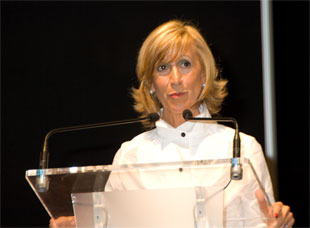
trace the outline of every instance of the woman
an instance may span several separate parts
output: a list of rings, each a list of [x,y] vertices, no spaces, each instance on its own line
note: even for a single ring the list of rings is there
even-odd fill
[[[197,29],[193,25],[177,20],[173,20],[161,25],[151,32],[144,42],[140,50],[136,69],[140,85],[138,89],[133,89],[133,96],[135,100],[134,109],[143,116],[156,111],[160,114],[160,120],[155,123],[156,127],[137,136],[128,142],[123,143],[120,149],[116,154],[113,163],[114,165],[126,164],[147,163],[192,160],[200,160],[230,158],[232,154],[231,150],[232,146],[233,129],[217,124],[209,124],[185,121],[182,114],[185,109],[189,109],[195,117],[209,117],[220,111],[222,102],[226,95],[226,80],[220,79],[213,56],[206,42]],[[270,199],[274,202],[271,181],[261,147],[254,138],[245,134],[241,134],[241,157],[245,157],[250,159]],[[268,227],[291,227],[294,223],[294,217],[289,207],[284,205],[280,202],[273,203],[271,207],[268,206],[261,192],[251,193],[256,195],[262,213],[267,217],[274,218],[267,223]],[[123,189],[122,183],[110,179],[106,189]],[[238,194],[230,196],[232,201],[238,199]],[[146,125],[147,128],[152,128],[154,125]],[[55,221],[51,220],[51,227]]]

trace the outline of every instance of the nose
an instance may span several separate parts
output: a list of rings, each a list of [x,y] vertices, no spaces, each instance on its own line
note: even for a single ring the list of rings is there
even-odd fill
[[[178,68],[178,67],[174,65],[174,67],[173,65],[170,73],[170,83],[174,85],[176,85],[180,84],[182,80],[181,81],[182,77],[181,73]]]

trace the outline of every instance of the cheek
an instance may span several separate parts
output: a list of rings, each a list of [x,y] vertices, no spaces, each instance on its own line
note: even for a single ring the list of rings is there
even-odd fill
[[[192,92],[196,92],[198,91],[199,93],[202,87],[203,81],[201,76],[196,74],[194,75],[190,75],[190,77],[188,77],[188,81],[187,82],[188,87],[194,91]]]
[[[168,82],[169,81],[165,80],[165,78],[155,78],[153,82],[152,86],[157,93],[160,93],[165,90],[168,84]]]

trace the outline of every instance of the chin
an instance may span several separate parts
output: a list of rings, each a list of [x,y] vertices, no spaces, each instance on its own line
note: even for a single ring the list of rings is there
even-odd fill
[[[175,108],[171,109],[174,113],[178,114],[182,114],[184,110],[189,109],[189,108],[190,107],[186,106],[182,105],[184,106],[173,107]]]
[[[180,101],[176,102],[170,102],[165,104],[167,105],[166,108],[171,112],[175,114],[182,114],[184,110],[189,109],[194,105],[192,104],[188,104],[185,100],[184,102]],[[164,107],[165,109],[165,106]]]

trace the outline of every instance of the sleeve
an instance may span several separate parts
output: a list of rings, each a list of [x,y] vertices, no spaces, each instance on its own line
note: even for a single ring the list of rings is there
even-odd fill
[[[112,171],[109,176],[107,183],[105,187],[105,191],[108,192],[113,191],[115,189],[120,189],[121,187],[121,181],[119,179],[119,175],[117,175],[117,173]],[[121,147],[116,153],[113,160],[112,165],[120,165],[121,155],[122,154]]]
[[[267,166],[266,161],[261,145],[257,142],[255,138],[254,137],[251,141],[248,151],[248,157],[253,166],[254,169],[258,177],[268,196],[271,203],[274,203],[274,196],[272,184],[270,174]]]
[[[255,191],[258,190],[259,186],[254,173],[252,171],[250,166],[246,164],[243,164],[243,176],[242,180],[234,181],[229,186],[225,195],[227,202],[225,211],[226,215],[226,226],[229,227],[243,226],[250,227],[267,227],[264,221],[262,212],[261,212],[255,195]],[[269,173],[264,155],[261,147],[254,137],[243,134],[241,136],[241,157],[249,159],[258,178],[266,192],[271,202],[274,202],[273,190]]]
[[[249,168],[247,171],[249,174],[244,173],[245,176],[248,175],[248,179],[245,177],[246,184],[242,192],[243,196],[241,204],[242,208],[245,218],[249,218],[246,223],[248,227],[266,227],[264,219],[260,219],[264,217],[264,216],[259,207],[258,202],[254,193],[260,188],[254,174]],[[245,143],[248,145],[244,145],[244,156],[249,159],[253,167],[253,171],[255,172],[271,203],[275,202],[274,201],[273,189],[269,172],[264,155],[261,145],[258,143],[254,137],[250,137],[248,142]]]
[[[109,178],[105,187],[105,191],[120,191],[137,189],[142,188],[138,180],[139,180],[139,173],[136,171],[132,170],[129,172],[125,170],[120,169],[116,169],[111,172]],[[125,165],[136,164],[137,162],[137,147],[134,141],[127,141],[129,142],[124,142],[121,147],[117,152],[114,157],[112,165],[114,166]]]

